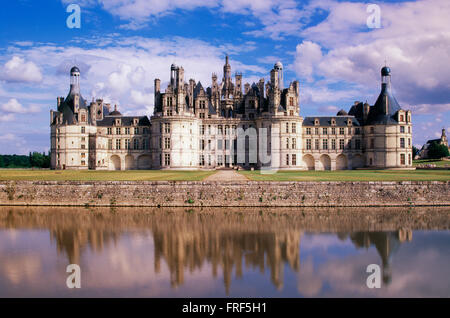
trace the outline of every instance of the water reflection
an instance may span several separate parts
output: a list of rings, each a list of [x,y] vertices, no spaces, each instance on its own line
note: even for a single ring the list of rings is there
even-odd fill
[[[413,242],[413,230],[448,230],[450,226],[449,209],[299,209],[197,209],[128,209],[14,208],[0,208],[0,260],[3,265],[0,271],[0,295],[48,295],[57,296],[74,295],[62,286],[65,264],[81,264],[84,276],[89,278],[77,295],[150,296],[321,296],[360,295],[365,293],[365,265],[378,262],[383,268],[383,281],[387,287],[393,280],[393,259],[405,242]],[[328,285],[333,285],[335,277],[344,277],[348,272],[347,287],[359,280],[359,286],[354,290],[336,290],[331,294]],[[448,250],[449,237],[446,231],[440,239]],[[42,231],[50,234],[48,242],[42,237]],[[349,273],[349,268],[357,264],[359,269]],[[222,279],[222,289],[217,284],[217,279]],[[273,288],[264,283],[268,277]],[[376,257],[371,252],[374,248],[377,253]],[[438,292],[448,293],[448,288]],[[342,266],[347,261],[348,267]],[[56,249],[57,255],[51,253]]]

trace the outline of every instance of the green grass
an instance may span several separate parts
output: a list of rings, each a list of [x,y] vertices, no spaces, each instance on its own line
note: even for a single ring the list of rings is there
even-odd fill
[[[279,171],[274,174],[261,174],[261,171],[256,170],[254,171],[238,171],[250,180],[261,181],[450,181],[450,170],[412,170],[408,171],[382,170],[350,170],[328,171]]]
[[[420,164],[422,165],[433,164],[437,166],[435,167],[442,167],[446,165],[450,166],[450,161],[446,161],[437,159],[427,159],[423,160],[414,160],[413,162],[413,166],[416,166]]]
[[[0,169],[0,180],[34,180],[57,181],[62,180],[85,181],[200,181],[210,175],[214,174],[216,171],[185,171],[153,170],[139,170],[117,171],[93,171],[85,170],[81,171],[71,170],[42,170],[20,169]]]

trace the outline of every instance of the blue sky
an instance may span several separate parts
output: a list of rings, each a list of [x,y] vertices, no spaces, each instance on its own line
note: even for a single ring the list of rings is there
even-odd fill
[[[210,85],[212,71],[221,77],[225,54],[229,54],[232,70],[242,72],[246,83],[256,82],[262,77],[268,79],[269,72],[275,62],[280,59],[284,66],[285,85],[295,79],[300,81],[301,101],[301,115],[333,115],[341,108],[348,110],[355,100],[374,103],[380,88],[380,69],[386,60],[392,70],[392,83],[395,95],[404,109],[411,109],[413,113],[413,144],[419,146],[428,139],[438,137],[442,128],[450,129],[450,7],[449,0],[391,1],[372,1],[380,6],[381,28],[368,28],[366,22],[371,13],[366,11],[369,2],[328,0],[297,1],[289,0],[166,0],[87,0],[79,1],[63,0],[43,1],[20,0],[3,3],[0,15],[0,153],[7,154],[49,150],[49,109],[56,109],[56,96],[67,96],[69,85],[68,72],[72,65],[78,65],[82,73],[81,89],[84,99],[102,98],[116,105],[124,114],[153,114],[153,79],[161,78],[163,89],[168,81],[170,64],[175,63],[184,67],[186,80],[193,78],[206,86]],[[81,6],[81,29],[71,29],[66,26],[67,6],[73,2]]]

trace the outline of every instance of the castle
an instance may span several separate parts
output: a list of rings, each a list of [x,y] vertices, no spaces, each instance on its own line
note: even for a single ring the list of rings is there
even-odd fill
[[[325,170],[366,168],[381,169],[412,167],[411,112],[401,108],[391,91],[390,68],[386,66],[381,69],[381,91],[373,107],[367,103],[355,102],[348,112],[341,110],[334,116],[301,117],[299,103],[299,82],[295,81],[284,87],[282,64],[278,61],[270,72],[270,80],[266,84],[263,78],[257,83],[242,85],[242,73],[236,73],[233,80],[227,55],[223,69],[223,76],[220,83],[216,74],[212,74],[212,85],[205,89],[201,83],[192,79],[185,83],[183,67],[171,66],[169,84],[165,91],[161,91],[161,79],[154,80],[154,112],[150,119],[146,116],[123,116],[115,106],[114,110],[100,98],[89,103],[80,94],[80,70],[74,66],[70,71],[70,90],[67,98],[57,97],[57,111],[50,110],[51,136],[51,168],[59,169],[127,170],[132,169],[215,169],[223,167],[266,169]]]

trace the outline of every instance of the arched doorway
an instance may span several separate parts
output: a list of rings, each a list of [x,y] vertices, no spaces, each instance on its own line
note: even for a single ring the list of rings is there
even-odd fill
[[[146,169],[150,169],[151,167],[151,157],[148,155],[140,155],[138,159],[138,169],[144,170]]]
[[[331,168],[331,160],[329,156],[324,154],[320,157],[319,164],[320,169],[317,170],[330,170]]]
[[[112,155],[110,159],[110,169],[113,170],[121,170],[121,161],[119,156],[115,155]]]
[[[344,170],[348,169],[348,163],[347,159],[345,155],[340,154],[340,155],[337,156],[336,161],[336,170]]]
[[[126,155],[125,160],[125,170],[135,169],[134,168],[134,159],[132,155]]]
[[[307,170],[315,170],[315,162],[313,156],[308,154],[303,156],[303,163]]]
[[[353,156],[352,161],[352,167],[353,169],[357,168],[361,168],[364,167],[364,160],[362,155],[356,154],[358,155]]]

